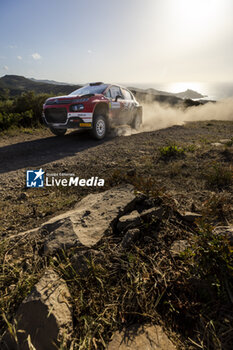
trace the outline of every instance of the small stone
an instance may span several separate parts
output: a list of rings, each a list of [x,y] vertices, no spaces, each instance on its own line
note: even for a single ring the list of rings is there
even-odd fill
[[[152,237],[148,236],[144,236],[144,242],[146,243],[150,243],[154,241],[154,239]]]
[[[5,200],[11,200],[13,197],[10,195],[9,195],[5,197]]]
[[[182,253],[190,246],[187,240],[178,240],[172,243],[171,247],[170,251],[172,256],[175,257],[179,257],[181,253]]]
[[[214,228],[213,233],[218,234],[226,235],[226,236],[228,239],[231,246],[233,246],[233,226],[229,225],[230,226],[221,226]]]
[[[124,236],[120,246],[123,248],[129,248],[133,245],[132,244],[136,242],[140,235],[140,230],[137,228],[132,229],[128,230]]]
[[[217,147],[221,147],[222,145],[222,143],[217,142],[215,143],[211,143],[212,146]]]
[[[230,139],[221,139],[219,142],[222,144],[228,144],[226,143],[233,141]]]
[[[19,195],[18,200],[23,200],[27,199],[28,195],[27,193],[23,192]]]
[[[182,215],[182,219],[190,223],[194,223],[196,219],[198,219],[202,217],[202,215],[192,212],[186,212]]]
[[[134,211],[127,215],[125,215],[119,218],[119,221],[117,225],[117,229],[120,231],[130,228],[134,227],[140,224],[140,215],[135,209]]]
[[[136,174],[136,170],[134,169],[130,169],[129,171],[128,169],[127,175],[130,176],[135,176]]]
[[[164,212],[164,209],[161,207],[156,207],[145,210],[140,215],[140,216],[143,221],[147,221],[152,219],[156,219],[161,220],[163,216]]]

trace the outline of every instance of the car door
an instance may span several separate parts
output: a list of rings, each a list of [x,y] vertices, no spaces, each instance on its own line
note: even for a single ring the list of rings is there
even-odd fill
[[[123,116],[123,120],[121,121],[125,123],[123,124],[131,124],[134,116],[133,117],[134,111],[134,102],[130,92],[126,89],[125,88],[121,88],[123,96],[124,96],[124,110],[122,114]]]
[[[109,106],[110,108],[110,112],[111,120],[114,125],[118,125],[121,124],[121,118],[122,120],[121,114],[123,110],[124,106],[123,102],[123,98],[122,93],[120,87],[114,85],[112,86],[111,86],[106,96],[109,98],[110,102]]]

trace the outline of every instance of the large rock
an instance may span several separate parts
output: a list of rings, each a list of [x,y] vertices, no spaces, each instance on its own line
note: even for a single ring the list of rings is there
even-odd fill
[[[94,194],[90,194],[77,203],[74,209],[64,213],[51,219],[40,227],[20,234],[20,236],[31,234],[35,235],[39,234],[40,236],[39,240],[43,242],[41,253],[47,255],[51,255],[63,249],[67,249],[76,246],[82,246],[91,247],[97,243],[112,226],[120,216],[133,209],[136,199],[133,186],[129,185],[122,185],[100,193]]]
[[[62,343],[66,344],[73,329],[72,314],[72,309],[69,301],[70,295],[67,287],[65,281],[60,278],[53,270],[49,269],[35,286],[31,293],[21,304],[16,314],[17,326],[17,330],[21,330],[17,332],[18,344],[8,335],[5,337],[5,341],[1,348],[15,350],[30,350],[33,348],[28,346],[28,341],[29,337],[32,344],[36,350],[54,350],[59,348],[59,344]]]
[[[122,332],[116,332],[113,337],[112,341],[109,343],[108,350],[174,350],[176,349],[165,333],[160,326],[132,326],[126,330]]]

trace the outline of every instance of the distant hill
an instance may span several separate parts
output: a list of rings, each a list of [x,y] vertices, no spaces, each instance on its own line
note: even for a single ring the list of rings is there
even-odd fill
[[[77,89],[81,87],[81,85],[58,85],[60,84],[55,85],[54,83],[50,83],[35,81],[26,78],[22,76],[14,75],[6,75],[0,78],[0,95],[3,95],[5,93],[6,89],[9,90],[9,96],[15,96],[19,95],[23,92],[28,91],[33,91],[36,93],[50,93],[55,95],[62,94],[66,95]]]
[[[197,99],[205,97],[208,97],[205,95],[203,95],[193,90],[189,89],[187,89],[187,90],[183,92],[177,93],[176,94],[177,97],[180,97],[184,99]]]
[[[6,90],[9,91],[9,96],[14,96],[21,95],[22,92],[29,91],[33,91],[38,94],[39,93],[46,93],[55,95],[62,94],[66,95],[77,89],[83,85],[75,85],[69,84],[48,80],[37,80],[33,78],[28,79],[22,76],[14,75],[6,75],[0,78],[0,96],[6,95]],[[176,93],[171,93],[157,90],[152,88],[148,89],[140,89],[132,87],[128,88],[141,100],[145,101],[148,97],[153,100],[157,101],[162,102],[166,101],[172,104],[177,104],[180,100],[185,99],[196,99],[206,97],[192,90],[188,90],[184,92]]]
[[[130,90],[134,90],[137,94],[147,94],[157,96],[166,96],[175,97],[183,99],[198,99],[203,98],[208,96],[204,95],[203,95],[193,90],[189,89],[185,90],[187,91],[177,93],[173,93],[157,90],[153,88],[143,89],[135,88],[131,87]]]
[[[43,80],[39,80],[34,78],[27,78],[31,80],[31,81],[44,83],[48,84],[59,85],[68,85],[72,86],[75,84],[70,84],[62,82],[58,82],[53,80],[45,80],[47,79]]]
[[[175,96],[175,95],[161,91],[162,92],[157,91],[154,89],[145,89],[147,90],[130,87],[129,88],[131,92],[135,95],[137,100],[142,103],[146,102],[150,103],[155,101],[161,103],[166,103],[173,106],[182,103],[183,100],[180,98]]]

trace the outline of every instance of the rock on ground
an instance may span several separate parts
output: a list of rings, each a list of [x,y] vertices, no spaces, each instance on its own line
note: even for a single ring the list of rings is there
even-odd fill
[[[120,217],[117,226],[118,230],[121,231],[127,230],[131,228],[137,227],[142,222],[146,222],[152,220],[157,220],[155,219],[161,220],[165,212],[164,208],[160,207],[153,207],[148,209],[144,210],[139,214],[137,210],[132,211],[132,212],[127,215]]]
[[[165,333],[160,326],[131,326],[131,327],[122,332],[116,332],[113,337],[112,341],[109,344],[107,350],[174,350],[176,349],[172,342],[169,339]]]
[[[91,194],[82,199],[75,207],[74,210],[70,211],[52,219],[47,223],[43,225],[42,229],[49,232],[45,242],[44,249],[46,254],[52,254],[56,251],[62,248],[69,248],[72,246],[83,245],[87,247],[91,247],[97,243],[104,235],[111,226],[117,219],[121,215],[126,211],[131,209],[136,198],[134,191],[133,186],[129,185],[124,185],[96,194]]]
[[[213,232],[218,235],[218,234],[225,235],[229,241],[230,245],[233,246],[233,226],[231,225],[227,225],[229,226],[219,226],[214,228]]]
[[[138,228],[135,228],[128,230],[124,236],[120,245],[120,247],[124,248],[125,249],[129,248],[136,242],[140,235],[140,230]]]
[[[202,216],[201,214],[190,212],[186,212],[182,215],[182,219],[187,222],[190,223],[194,223],[196,219],[200,219]]]
[[[119,221],[117,225],[118,230],[121,231],[127,229],[132,228],[140,224],[140,214],[135,210],[133,211],[127,215],[125,215],[120,218],[119,217]]]
[[[179,257],[181,253],[183,253],[190,245],[188,241],[186,240],[178,240],[172,243],[171,247],[170,251],[172,256],[175,257]]]
[[[94,194],[90,194],[77,203],[74,209],[64,213],[51,219],[40,227],[20,234],[20,236],[28,234],[38,234],[42,235],[43,246],[42,250],[42,254],[51,255],[63,249],[68,249],[75,246],[82,246],[91,247],[97,243],[112,226],[120,216],[133,209],[136,198],[133,186],[129,185],[122,185],[100,193]]]
[[[69,302],[70,296],[67,286],[64,280],[59,277],[59,275],[49,268],[33,289],[30,295],[23,301],[18,310],[15,318],[17,322],[17,330],[22,330],[25,332],[17,332],[18,344],[8,335],[5,338],[3,349],[20,350],[30,350],[35,348],[37,350],[56,350],[62,342],[67,343],[69,336],[72,332],[73,328],[72,313],[72,309]],[[30,335],[30,341],[34,348],[28,346],[28,342],[27,340]]]

